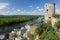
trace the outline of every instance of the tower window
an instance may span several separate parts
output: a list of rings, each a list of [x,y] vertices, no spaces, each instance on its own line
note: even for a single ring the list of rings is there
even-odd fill
[[[51,19],[51,17],[48,18]]]
[[[48,8],[46,11],[48,12]]]

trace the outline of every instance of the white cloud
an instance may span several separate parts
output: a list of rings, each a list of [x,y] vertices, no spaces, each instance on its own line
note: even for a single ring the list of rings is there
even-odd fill
[[[41,7],[38,6],[35,8],[39,9]]]
[[[14,10],[14,8],[10,9],[13,10]]]
[[[39,7],[38,5],[37,7],[36,7],[38,11],[43,11],[44,9]]]
[[[13,11],[11,11],[9,10],[2,13],[2,15],[43,15],[44,11],[43,13],[43,9],[38,9],[40,10],[36,9],[31,11],[26,11],[18,9],[17,9]],[[41,10],[42,10],[42,11],[41,12]]]
[[[17,11],[20,12],[18,11],[22,11],[18,9]]]
[[[32,10],[32,13],[36,13],[37,11],[38,10],[34,10],[33,12]]]
[[[43,11],[45,9],[38,9],[38,11]]]
[[[6,3],[0,3],[0,9],[4,9],[5,8],[10,4]]]
[[[59,14],[60,14],[60,9],[56,9],[56,13]]]
[[[60,9],[55,10],[58,11],[60,11]]]
[[[43,15],[44,12],[42,11],[35,10],[31,11],[27,11],[21,10],[17,10],[13,11],[8,11],[7,13],[3,13],[3,15]],[[42,10],[41,8],[40,10]]]

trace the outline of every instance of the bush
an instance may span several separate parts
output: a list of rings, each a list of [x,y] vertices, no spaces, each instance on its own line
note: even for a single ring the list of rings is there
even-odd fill
[[[58,18],[60,18],[60,14],[53,14],[53,17]]]
[[[53,29],[50,22],[48,23],[42,22],[44,23],[40,23],[36,29],[35,33],[40,36],[40,40],[60,40],[60,39],[54,29],[54,27]]]
[[[17,37],[17,34],[16,33],[12,33],[11,36],[13,37]]]
[[[5,34],[5,38],[8,39],[9,38],[9,34]]]
[[[32,34],[28,34],[28,36],[30,40],[34,40],[35,38],[36,37]]]
[[[58,30],[60,27],[60,19],[59,22],[58,20],[56,24],[55,22],[55,26],[57,27]]]
[[[29,40],[27,38],[23,38],[22,40]]]
[[[45,32],[40,36],[40,40],[60,40],[60,39],[56,33],[57,32],[51,30],[47,32]]]
[[[54,30],[52,27],[50,22],[48,23],[42,22],[44,23],[40,23],[36,29],[35,32],[37,34],[39,34],[39,36],[45,31]]]

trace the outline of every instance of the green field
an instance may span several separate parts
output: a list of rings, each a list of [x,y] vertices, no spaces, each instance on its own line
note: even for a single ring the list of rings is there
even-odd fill
[[[52,15],[54,18],[60,18],[60,14],[56,14],[56,13]]]
[[[14,15],[16,16],[0,16],[0,26],[7,25],[20,23],[31,20],[38,18],[40,16],[18,16]]]

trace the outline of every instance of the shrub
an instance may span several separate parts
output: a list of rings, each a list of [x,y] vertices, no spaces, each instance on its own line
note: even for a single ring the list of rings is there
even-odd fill
[[[58,18],[60,18],[60,14],[53,14],[53,17]]]
[[[22,40],[29,40],[27,38],[23,38]]]
[[[56,24],[55,22],[55,26],[57,27],[58,30],[60,27],[60,20],[58,20]]]
[[[30,40],[34,40],[35,38],[35,36],[34,35],[29,33],[28,36]]]
[[[50,22],[48,23],[42,22],[44,23],[40,23],[36,29],[35,33],[40,36],[40,40],[60,40],[60,39],[54,29],[54,27],[53,29]]]
[[[60,40],[60,39],[56,33],[57,32],[51,30],[47,32],[45,32],[40,36],[40,40]]]
[[[5,34],[5,38],[8,39],[9,38],[9,34]]]
[[[11,36],[13,37],[17,37],[17,34],[16,33],[12,33]]]

